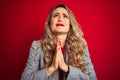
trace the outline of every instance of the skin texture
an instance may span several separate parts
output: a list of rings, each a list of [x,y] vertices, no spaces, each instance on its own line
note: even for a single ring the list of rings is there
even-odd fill
[[[66,34],[67,36],[67,33],[69,30],[70,25],[69,16],[67,12],[64,8],[57,8],[53,11],[50,21],[50,28],[53,34],[57,36],[59,33],[59,35]],[[63,24],[63,26],[55,26],[58,24]]]

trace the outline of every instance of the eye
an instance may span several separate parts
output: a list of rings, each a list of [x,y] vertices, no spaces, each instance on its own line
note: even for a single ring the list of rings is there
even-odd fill
[[[59,14],[55,14],[54,16],[53,14],[53,17],[57,17],[58,15]]]
[[[66,18],[70,18],[68,16],[64,14],[63,17]]]

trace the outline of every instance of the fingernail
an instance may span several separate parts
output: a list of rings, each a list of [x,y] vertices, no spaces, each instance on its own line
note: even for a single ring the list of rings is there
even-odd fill
[[[57,49],[60,50],[60,48]]]
[[[60,44],[60,41],[57,41],[57,44]]]

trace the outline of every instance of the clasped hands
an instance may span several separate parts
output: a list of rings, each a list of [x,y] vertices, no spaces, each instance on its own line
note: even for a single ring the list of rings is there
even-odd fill
[[[49,67],[48,66],[48,70],[47,73],[48,71],[48,76],[54,72],[55,70],[59,69],[65,72],[69,71],[68,70],[68,66],[65,62],[64,59],[61,48],[60,41],[57,41],[56,44],[56,49],[53,59],[52,65]]]

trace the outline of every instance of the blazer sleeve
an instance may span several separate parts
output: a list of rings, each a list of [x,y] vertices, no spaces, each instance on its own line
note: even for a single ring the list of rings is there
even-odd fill
[[[92,63],[90,57],[89,52],[90,51],[86,50],[84,58],[85,61],[89,63],[86,67],[86,68],[90,73],[91,74],[86,74],[84,73],[79,69],[70,65],[69,66],[69,72],[67,78],[67,80],[97,80],[96,73],[95,75],[94,67]]]
[[[26,66],[22,74],[21,79],[22,80],[48,80],[47,75],[47,73],[46,68],[44,68],[40,70],[39,71],[39,67],[40,63],[39,65],[40,58],[39,60],[40,56],[40,52],[39,55],[35,55],[37,54],[36,51],[37,46],[40,44],[38,41],[33,41],[33,42],[30,48],[29,56],[27,61]]]

